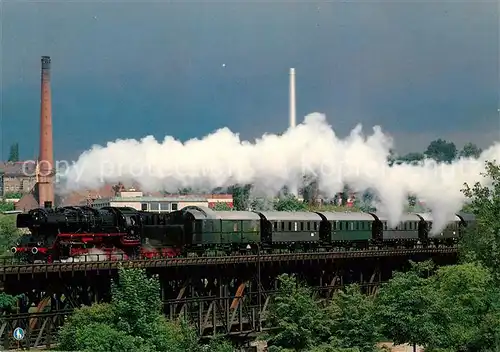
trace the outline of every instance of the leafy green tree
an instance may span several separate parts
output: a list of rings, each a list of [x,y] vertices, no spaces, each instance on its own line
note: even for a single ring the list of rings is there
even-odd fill
[[[450,349],[457,351],[485,351],[492,347],[500,348],[500,298],[499,291],[489,270],[481,265],[467,263],[465,264],[443,267],[439,268],[437,272],[431,279],[430,284],[433,290],[437,295],[436,305],[440,311],[438,323],[442,326],[441,333],[437,338],[436,345],[441,348]]]
[[[359,285],[351,285],[340,291],[335,294],[329,308],[329,316],[332,320],[332,324],[333,332],[338,340],[337,344],[344,348],[357,348],[361,351],[372,352],[379,339],[378,326],[374,318],[376,310],[373,299],[361,293]]]
[[[466,184],[462,191],[470,199],[469,210],[476,215],[476,223],[474,229],[468,229],[463,236],[461,250],[464,257],[470,260],[477,260],[487,267],[491,269],[494,274],[496,279],[500,282],[500,219],[498,215],[500,212],[500,166],[495,161],[491,162],[486,162],[486,172],[481,174],[491,180],[491,185],[485,186],[478,182],[472,187]]]
[[[193,193],[193,189],[189,187],[184,187],[186,188],[182,188],[178,189],[178,194],[183,195],[188,195]]]
[[[150,346],[144,346],[144,342],[139,338],[131,336],[115,327],[114,324],[115,317],[113,313],[113,307],[109,304],[95,304],[89,307],[83,307],[77,310],[70,316],[61,329],[59,335],[59,345],[58,349],[63,351],[74,350],[89,352],[94,351],[96,352],[103,351],[117,352],[122,351],[148,351]]]
[[[5,254],[15,243],[17,239],[21,236],[21,232],[16,226],[16,215],[4,215],[0,214],[0,255]]]
[[[160,351],[173,352],[190,351],[194,352],[209,348],[215,352],[223,352],[230,351],[231,346],[227,343],[213,342],[207,346],[200,346],[195,331],[186,323],[182,321],[178,323],[169,321],[162,315],[159,280],[155,277],[148,278],[144,270],[136,269],[119,269],[119,281],[112,284],[112,298],[110,304],[96,304],[90,307],[78,308],[62,328],[59,335],[59,350],[74,350],[90,352],[119,351],[130,351],[153,352]]]
[[[416,345],[430,345],[434,343],[434,339],[440,332],[441,327],[436,322],[439,311],[434,307],[437,300],[437,295],[431,288],[427,275],[433,268],[430,263],[412,263],[412,269],[405,273],[397,272],[389,282],[382,286],[377,299],[377,305],[378,317],[380,320],[383,335],[389,338],[396,344],[411,343],[416,351]]]
[[[218,211],[229,211],[234,210],[225,202],[216,202],[212,207],[213,210]]]
[[[13,313],[16,308],[18,300],[21,296],[20,295],[16,296],[14,296],[1,292],[0,295],[0,312],[2,312]]]
[[[250,201],[250,208],[254,211],[270,211],[275,210],[274,206],[275,206],[274,202],[270,199],[262,197],[260,198],[255,198]]]
[[[317,179],[311,176],[304,176],[303,179],[303,186],[300,193],[301,193],[305,203],[312,205],[316,205],[319,191],[319,187]]]
[[[10,211],[15,210],[15,206],[14,203],[10,202],[8,202],[0,201],[0,212]]]
[[[442,139],[438,139],[431,142],[427,148],[425,152],[426,157],[433,159],[439,162],[451,162],[456,158],[457,154],[457,148],[453,142],[448,142]]]
[[[18,199],[22,197],[24,195],[20,192],[8,192],[4,194],[4,198],[9,198]]]
[[[275,302],[270,308],[270,314],[267,321],[276,328],[271,331],[269,335],[268,346],[275,346],[274,350],[288,349],[296,351],[309,349],[322,343],[329,340],[331,329],[326,310],[319,307],[312,297],[310,289],[302,285],[298,285],[296,279],[285,274],[278,278],[280,284],[278,294],[274,297]]]
[[[478,147],[474,144],[472,143],[467,143],[460,152],[459,155],[461,157],[466,157],[479,158],[482,152],[482,149]]]
[[[242,211],[247,210],[250,205],[249,202],[249,198],[251,187],[251,185],[246,185],[240,186],[236,185],[229,188],[229,192],[231,193],[233,197],[233,201],[234,209],[240,211]]]
[[[409,153],[405,155],[399,157],[395,160],[395,164],[407,163],[410,164],[415,164],[425,159],[425,155],[422,153],[418,153],[412,152],[414,153]]]
[[[290,194],[280,199],[276,202],[274,207],[278,211],[307,211],[307,205],[303,202],[299,200],[293,195]]]
[[[11,145],[9,155],[8,161],[11,162],[18,162],[19,160],[19,144],[17,143],[15,143]]]

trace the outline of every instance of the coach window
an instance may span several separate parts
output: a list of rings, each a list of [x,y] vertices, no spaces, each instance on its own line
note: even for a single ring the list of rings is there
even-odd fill
[[[300,222],[300,231],[304,231],[304,222]]]
[[[146,203],[142,203],[141,206],[141,210],[143,211],[147,211],[148,209],[148,204]]]
[[[296,222],[294,222],[294,231],[298,231],[298,223]]]
[[[274,231],[277,231],[278,229],[278,223],[277,222],[273,222],[273,227]]]
[[[310,224],[311,223],[307,222],[307,231],[310,231],[311,227],[310,228]]]
[[[178,209],[178,205],[177,203],[173,203],[171,204],[172,210],[173,211],[179,210]]]

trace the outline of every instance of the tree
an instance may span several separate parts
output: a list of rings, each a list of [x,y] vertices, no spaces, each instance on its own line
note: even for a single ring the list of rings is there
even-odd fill
[[[363,352],[372,352],[379,338],[378,330],[378,326],[374,317],[376,312],[373,300],[369,297],[362,294],[358,285],[353,285],[345,287],[345,289],[336,293],[333,298],[329,310],[329,316],[332,320],[332,324],[333,332],[338,340],[337,344],[344,348],[357,348]]]
[[[250,209],[254,211],[271,211],[276,209],[274,207],[275,205],[272,199],[270,199],[263,197],[259,197],[261,198],[253,198],[250,202]]]
[[[193,193],[193,189],[189,187],[184,187],[186,188],[182,188],[178,189],[178,194],[183,195],[188,195]]]
[[[235,210],[242,211],[247,210],[249,206],[249,196],[251,188],[251,185],[247,185],[241,186],[235,185],[231,187],[230,186],[229,191],[233,197],[233,205]]]
[[[368,298],[362,295],[358,286],[347,287],[345,291],[337,293],[328,306],[324,308],[313,298],[312,291],[307,287],[298,283],[295,278],[284,274],[278,278],[280,284],[277,294],[274,299],[275,303],[271,306],[268,321],[276,328],[269,331],[268,336],[268,352],[300,351],[321,352],[373,352],[377,336],[375,322],[373,318],[373,302]]]
[[[421,153],[417,153],[413,152],[414,153],[409,153],[400,157],[396,159],[395,163],[398,164],[404,163],[415,164],[425,159],[425,155]]]
[[[0,201],[0,212],[11,211],[15,210],[15,204],[12,202],[10,202]]]
[[[19,147],[18,143],[15,143],[11,145],[9,155],[8,161],[11,162],[18,162],[19,160]]]
[[[456,157],[457,153],[456,145],[452,142],[448,142],[442,139],[438,139],[431,142],[424,153],[428,159],[429,158],[433,159],[439,162],[449,162],[453,161]]]
[[[16,215],[4,215],[0,214],[0,255],[5,254],[15,243],[21,235],[21,231],[16,227]]]
[[[496,278],[500,283],[500,219],[497,214],[500,214],[500,168],[495,161],[491,162],[485,162],[486,172],[481,174],[491,180],[491,185],[485,186],[478,182],[472,187],[465,183],[462,192],[470,199],[469,209],[476,217],[476,223],[474,228],[466,230],[463,236],[461,250],[464,257],[472,261],[476,260],[492,270]]]
[[[267,321],[277,328],[271,331],[269,335],[268,346],[273,346],[297,351],[311,348],[329,340],[331,330],[331,326],[328,320],[326,310],[319,307],[312,297],[310,289],[302,285],[298,285],[296,279],[285,274],[278,278],[280,286],[274,302],[270,309],[270,314]]]
[[[88,352],[121,351],[135,351],[148,352],[163,351],[172,352],[209,350],[219,352],[231,351],[230,344],[217,341],[213,342],[208,346],[200,346],[195,331],[185,321],[173,322],[166,320],[161,311],[162,305],[160,298],[160,284],[156,277],[149,278],[144,270],[138,269],[126,269],[119,268],[119,280],[112,283],[112,298],[110,304],[95,304],[90,307],[84,307],[76,310],[61,329],[59,335],[59,350],[75,350]]]
[[[430,283],[432,289],[437,295],[436,304],[440,311],[438,323],[442,325],[441,334],[437,339],[436,345],[440,348],[450,349],[454,351],[485,351],[494,347],[500,348],[500,299],[499,290],[489,270],[481,265],[466,263],[467,264],[456,265],[439,268],[436,274],[431,278]]]
[[[216,211],[229,211],[234,210],[225,202],[216,202],[211,208]]]
[[[414,351],[416,351],[416,345],[430,345],[434,343],[434,339],[440,332],[440,325],[436,324],[438,312],[434,305],[437,300],[437,294],[432,291],[429,281],[426,277],[433,268],[431,264],[427,262],[418,264],[412,263],[412,269],[405,273],[398,272],[394,274],[393,278],[383,286],[377,298],[377,307],[378,315],[382,328],[383,335],[389,338],[396,344],[411,343],[414,347]]]
[[[284,197],[278,200],[275,204],[275,210],[278,211],[306,211],[307,207],[305,203],[297,199],[294,195],[289,194]]]
[[[0,313],[6,312],[8,313],[12,313],[15,311],[18,300],[21,296],[22,295],[14,296],[10,295],[3,292],[1,292],[0,295]]]
[[[467,143],[467,145],[466,143],[461,151],[460,150],[459,156],[468,158],[470,157],[478,159],[482,152],[482,149],[478,147],[475,144],[471,143]]]
[[[20,192],[8,192],[4,194],[4,198],[7,199],[19,199],[24,195]]]
[[[317,203],[318,193],[319,191],[318,184],[317,180],[312,177],[308,176],[304,176],[303,179],[303,186],[301,190],[301,193],[303,197],[305,203],[312,205],[316,205]]]

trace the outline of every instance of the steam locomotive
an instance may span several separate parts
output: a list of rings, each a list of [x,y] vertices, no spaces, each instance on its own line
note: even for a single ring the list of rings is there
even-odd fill
[[[29,234],[23,236],[11,251],[29,262],[40,261],[47,262],[62,261],[98,252],[102,260],[165,257],[248,254],[257,252],[268,253],[320,250],[324,251],[381,248],[409,248],[435,246],[451,246],[456,244],[464,230],[475,223],[474,215],[461,213],[456,215],[440,233],[434,234],[432,230],[433,219],[430,213],[406,213],[397,227],[389,228],[387,217],[374,213],[346,212],[285,212],[217,211],[204,207],[191,206],[169,213],[157,213],[141,211],[127,207],[105,207],[97,209],[86,206],[67,207],[35,209],[17,216],[17,228],[29,228]]]

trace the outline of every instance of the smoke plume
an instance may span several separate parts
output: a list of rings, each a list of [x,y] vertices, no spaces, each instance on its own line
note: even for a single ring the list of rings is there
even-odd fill
[[[389,217],[392,224],[396,224],[402,214],[409,193],[423,200],[432,211],[435,219],[434,229],[440,228],[460,210],[465,200],[461,191],[464,183],[487,182],[479,174],[484,171],[484,161],[498,159],[500,152],[500,144],[496,144],[483,152],[479,159],[461,159],[451,164],[438,164],[431,160],[426,160],[420,165],[400,165],[388,166],[387,157],[393,144],[392,139],[383,133],[380,127],[374,127],[372,135],[363,135],[361,125],[357,126],[346,139],[339,139],[322,114],[314,113],[307,116],[303,123],[279,135],[266,134],[252,143],[240,140],[239,135],[223,128],[201,139],[193,139],[183,143],[167,135],[161,143],[150,136],[138,141],[130,139],[110,142],[104,147],[94,146],[83,154],[65,173],[64,186],[67,190],[79,190],[98,187],[104,183],[129,182],[136,181],[145,192],[161,190],[173,192],[185,187],[208,190],[238,184],[253,184],[255,190],[273,196],[284,186],[294,188],[301,184],[303,175],[311,175],[317,178],[320,191],[326,196],[332,196],[341,191],[346,183],[355,191],[375,190],[383,212]]]

